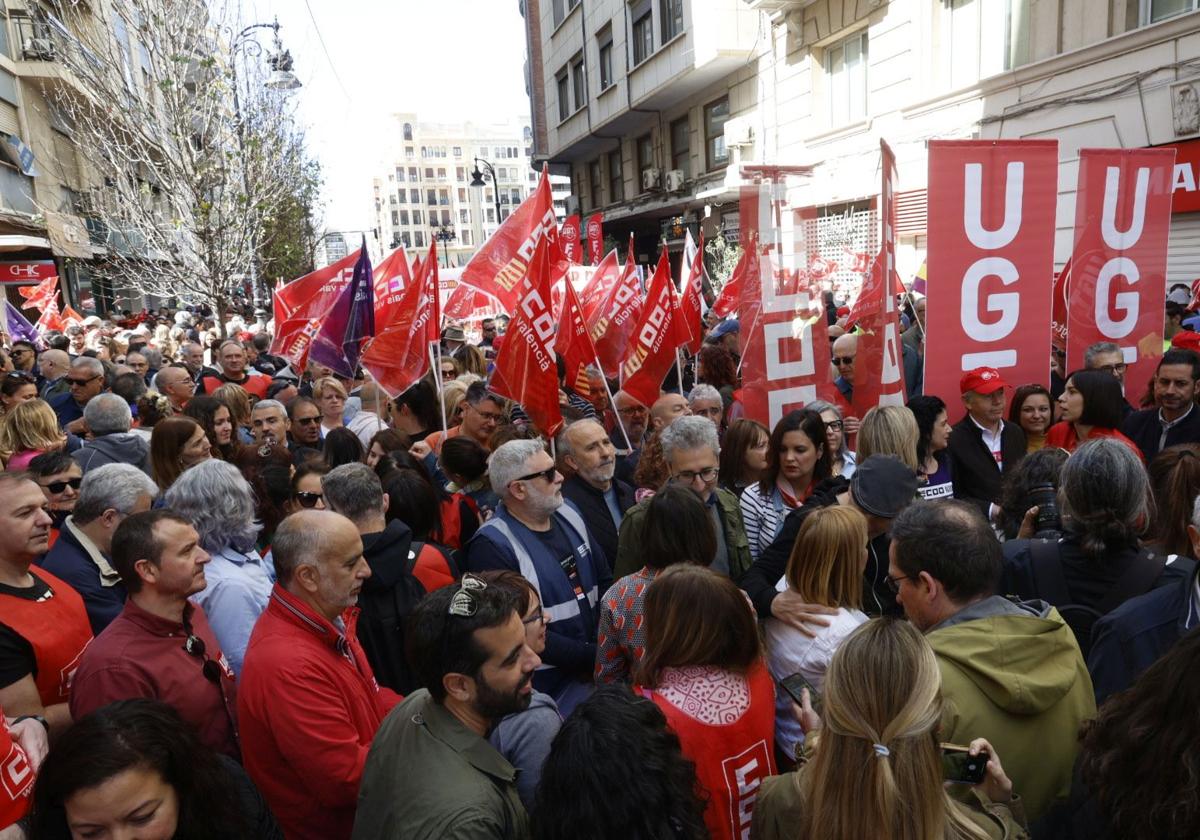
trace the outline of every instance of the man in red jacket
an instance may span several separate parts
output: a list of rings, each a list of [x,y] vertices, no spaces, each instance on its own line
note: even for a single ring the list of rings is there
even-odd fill
[[[269,604],[255,626],[247,648],[238,691],[238,713],[245,766],[290,840],[338,840],[351,835],[359,785],[370,744],[386,713],[401,699],[388,689],[380,689],[355,633],[358,595],[370,573],[357,529],[347,518],[329,511],[305,510],[286,518],[273,537],[272,551],[277,578]]]

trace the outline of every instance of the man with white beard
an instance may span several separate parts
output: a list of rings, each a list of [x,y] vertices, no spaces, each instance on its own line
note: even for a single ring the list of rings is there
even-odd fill
[[[636,503],[634,490],[630,485],[613,477],[616,466],[616,450],[603,426],[595,420],[585,419],[570,424],[559,434],[557,450],[562,462],[572,473],[562,484],[562,495],[581,512],[591,537],[601,546],[607,558],[615,558],[618,544],[618,530],[625,513]]]
[[[603,549],[590,535],[579,511],[572,504],[563,504],[562,477],[540,440],[513,440],[496,449],[488,460],[488,474],[494,491],[501,499],[493,517],[481,526],[466,547],[465,569],[473,573],[497,568],[517,571],[538,590],[547,624],[547,643],[542,659],[545,666],[534,675],[534,688],[554,697],[564,717],[591,692],[596,649],[598,596],[612,584],[612,575]]]

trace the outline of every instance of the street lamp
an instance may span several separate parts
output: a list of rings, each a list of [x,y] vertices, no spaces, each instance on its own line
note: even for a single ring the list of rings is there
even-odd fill
[[[447,243],[454,241],[457,237],[452,227],[444,225],[432,227],[431,237],[441,243],[444,260],[444,265],[447,269],[450,267]]]
[[[497,226],[501,221],[501,215],[498,180],[495,169],[491,163],[484,159],[474,157],[476,166],[472,173],[472,180],[469,186],[473,188],[484,188],[487,184],[483,179],[483,174],[480,170],[480,164],[490,177],[493,185],[493,197],[495,208]]]

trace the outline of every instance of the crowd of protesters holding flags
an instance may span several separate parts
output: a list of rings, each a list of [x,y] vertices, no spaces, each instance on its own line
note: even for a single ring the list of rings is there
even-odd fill
[[[1089,347],[1084,367],[1039,383],[1009,383],[991,367],[967,371],[956,394],[919,394],[856,417],[847,402],[813,402],[768,427],[740,415],[738,321],[707,315],[701,348],[669,372],[658,398],[643,402],[591,369],[586,383],[559,372],[560,429],[549,439],[523,408],[491,388],[490,370],[511,333],[506,317],[444,328],[435,369],[394,397],[360,371],[348,378],[311,359],[302,369],[271,353],[270,336],[234,318],[219,340],[213,319],[185,310],[82,323],[4,343],[0,409],[0,621],[0,838],[864,838],[1179,838],[1200,836],[1200,762],[1196,762],[1200,602],[1194,559],[1200,551],[1200,337],[1177,329],[1145,396],[1124,393],[1122,356],[1112,344]],[[854,325],[830,307],[831,381],[855,383]],[[910,353],[923,354],[923,299],[906,297],[898,313]]]

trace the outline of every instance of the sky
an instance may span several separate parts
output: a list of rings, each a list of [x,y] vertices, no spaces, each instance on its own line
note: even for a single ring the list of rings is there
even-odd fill
[[[393,112],[416,112],[420,120],[445,121],[528,119],[529,104],[524,87],[525,36],[517,0],[242,0],[245,23],[266,22],[277,16],[281,25],[280,38],[295,60],[295,73],[304,86],[294,93],[300,124],[306,129],[310,151],[322,164],[324,180],[324,223],[327,231],[371,228],[371,177],[385,157]],[[259,39],[269,48],[270,31]]]

